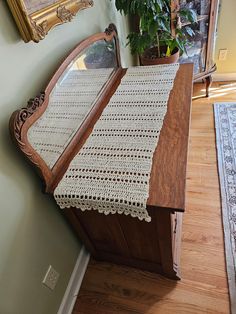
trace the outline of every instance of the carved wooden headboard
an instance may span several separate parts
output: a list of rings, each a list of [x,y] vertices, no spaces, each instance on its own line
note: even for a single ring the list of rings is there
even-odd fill
[[[62,176],[67,168],[69,164],[84,142],[89,131],[93,126],[104,107],[108,102],[114,90],[119,83],[124,71],[121,69],[119,45],[116,28],[114,24],[110,24],[104,33],[98,33],[82,41],[69,55],[60,66],[50,81],[45,90],[36,97],[30,100],[25,108],[15,111],[12,115],[10,121],[10,130],[12,137],[19,148],[38,171],[44,182],[46,192],[52,192],[55,186]],[[49,127],[54,135],[61,139],[62,137],[57,127],[62,123],[64,113],[57,106],[58,113],[54,109],[56,104],[64,108],[63,98],[57,98],[63,96],[63,93],[69,95],[75,95],[85,97],[88,105],[87,111],[84,111],[83,115],[77,113],[80,119],[76,127],[75,112],[69,112],[74,118],[75,122],[75,126],[67,125],[67,132],[63,133],[65,140],[61,146],[53,150],[49,140],[53,141],[49,133],[46,145],[48,148],[42,147],[41,139],[37,140],[37,133],[44,134],[44,128]],[[89,78],[94,76],[98,77],[91,93],[86,89],[90,84]],[[48,126],[44,118],[53,115],[55,124]],[[75,79],[76,75],[77,82],[72,81],[70,91],[64,91],[67,85],[67,79]],[[79,75],[86,76],[87,85],[78,80]],[[50,160],[44,157],[44,151],[52,154]],[[66,105],[73,107],[73,100]],[[33,133],[36,139],[32,140]]]

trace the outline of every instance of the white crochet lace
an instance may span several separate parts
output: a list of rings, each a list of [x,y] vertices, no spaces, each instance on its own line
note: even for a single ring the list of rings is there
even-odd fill
[[[146,205],[149,194],[149,183],[153,154],[156,148],[166,112],[170,92],[172,88],[179,64],[129,68],[120,85],[96,124],[90,136],[81,150],[73,160],[54,193],[54,197],[61,208],[74,207],[84,210],[96,210],[107,215],[116,213],[130,215],[149,222],[151,219],[146,209]]]
[[[50,168],[52,168],[78,129],[93,106],[99,92],[107,81],[113,70],[112,68],[108,69],[78,70],[70,69],[57,84],[51,94],[50,97],[48,106],[41,118],[37,120],[37,122],[32,125],[28,132],[28,139],[30,144],[38,153]]]

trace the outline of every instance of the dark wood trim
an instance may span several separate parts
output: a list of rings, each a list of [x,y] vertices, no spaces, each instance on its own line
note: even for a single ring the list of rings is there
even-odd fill
[[[208,76],[207,76],[205,80],[206,80],[206,97],[209,97],[210,89],[210,88],[212,84],[213,80],[211,75],[210,75]]]
[[[52,177],[52,172],[49,168],[45,162],[40,156],[33,148],[28,141],[27,134],[29,127],[42,115],[46,108],[46,104],[48,101],[48,96],[43,91],[40,95],[29,101],[27,107],[21,109],[14,112],[11,117],[9,123],[9,127],[11,136],[13,140],[16,144],[18,148],[22,151],[24,155],[35,167],[40,176],[44,181],[45,183],[50,181]]]

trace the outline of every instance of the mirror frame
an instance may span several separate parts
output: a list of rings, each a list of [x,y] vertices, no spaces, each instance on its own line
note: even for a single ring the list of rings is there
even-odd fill
[[[44,6],[43,8],[32,13],[27,12],[25,0],[7,0],[7,2],[13,15],[22,37],[25,42],[33,41],[38,42],[46,37],[49,31],[56,26],[69,22],[73,19],[80,10],[92,7],[93,5],[93,0],[64,0],[52,1],[52,4]]]
[[[78,44],[72,51],[60,66],[51,79],[44,92],[42,92],[36,97],[28,102],[28,106],[14,112],[11,117],[9,123],[10,132],[13,139],[17,146],[27,159],[33,164],[44,183],[44,190],[49,193],[52,192],[69,165],[70,162],[82,146],[86,139],[86,132],[92,128],[105,107],[109,101],[114,91],[118,86],[123,75],[124,70],[121,68],[119,43],[116,28],[114,24],[110,24],[104,33],[98,33],[89,37]],[[29,129],[43,114],[49,103],[49,96],[63,73],[77,56],[93,43],[100,40],[110,41],[114,39],[115,41],[117,63],[118,67],[115,68],[110,78],[99,95],[95,104],[87,116],[82,124],[76,132],[64,151],[55,164],[51,170],[42,158],[29,143],[27,135]]]

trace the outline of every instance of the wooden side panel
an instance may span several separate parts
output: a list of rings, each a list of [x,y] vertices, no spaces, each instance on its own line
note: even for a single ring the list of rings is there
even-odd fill
[[[78,221],[78,225],[73,224],[77,232],[81,239],[95,258],[99,260],[102,260],[139,268],[141,269],[164,274],[168,277],[174,279],[179,279],[178,274],[178,264],[173,262],[179,259],[174,257],[179,255],[179,241],[176,246],[173,242],[177,238],[173,236],[172,216],[171,212],[164,209],[157,210],[153,209],[150,214],[153,220],[149,223],[127,216],[115,214],[106,216],[95,211],[87,211],[83,212],[77,209],[73,209],[74,218]],[[93,251],[89,249],[92,245]]]
[[[83,212],[78,209],[74,209],[74,212],[77,217],[89,236],[96,250],[96,256],[98,257],[101,252],[107,252],[128,257],[130,256],[129,250],[122,229],[121,229],[117,215],[110,215],[106,216],[95,211],[87,211]]]
[[[158,239],[157,227],[155,214],[154,212],[152,222],[148,223],[132,217],[118,214],[106,216],[95,211],[89,211],[83,212],[74,208],[75,214],[91,239],[96,250],[96,256],[99,256],[104,253],[109,253],[115,255],[119,255],[125,258],[137,259],[137,260],[160,264],[161,260]]]
[[[193,69],[193,64],[182,64],[180,67],[175,80],[174,87],[170,94],[168,105],[168,111],[164,120],[164,124],[160,134],[158,145],[153,157],[153,162],[150,183],[149,199],[148,199],[147,203],[149,207],[162,207],[171,208],[175,210],[184,211],[185,207],[185,196],[186,174],[188,144],[190,120],[192,89]]]
[[[117,219],[119,220],[121,228],[125,237],[130,253],[131,257],[139,260],[151,262],[160,264],[161,261],[158,240],[158,236],[157,229],[155,221],[155,217],[153,213],[152,220],[149,224],[145,221],[141,221],[136,218],[134,218],[122,215],[118,215]]]
[[[173,249],[175,245],[173,244],[174,238],[172,230],[172,223],[171,216],[172,216],[171,212],[164,209],[159,209],[156,213],[156,217],[155,222],[157,226],[158,236],[158,240],[160,251],[162,269],[163,271],[168,277],[173,278],[178,278],[176,275],[176,271],[174,263],[174,251]]]

